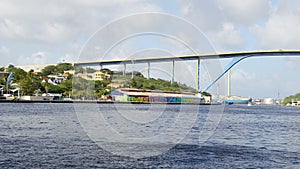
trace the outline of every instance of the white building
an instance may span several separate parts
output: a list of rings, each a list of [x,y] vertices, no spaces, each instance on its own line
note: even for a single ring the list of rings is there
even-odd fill
[[[264,100],[264,104],[273,105],[277,102],[276,101],[274,98],[265,98]]]

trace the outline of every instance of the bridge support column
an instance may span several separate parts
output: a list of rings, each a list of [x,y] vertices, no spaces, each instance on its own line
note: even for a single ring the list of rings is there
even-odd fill
[[[201,71],[200,73],[201,69],[200,65],[201,67],[201,63],[200,56],[197,60],[196,73],[196,88],[198,91],[196,92],[200,92],[200,76],[201,74],[200,75]]]
[[[150,62],[148,62],[147,65],[147,79],[150,79]]]
[[[134,71],[132,69],[131,78],[132,80],[134,77]]]
[[[172,63],[172,73],[171,77],[172,75],[171,80],[171,84],[175,83],[174,82],[175,66],[175,60],[173,60]]]
[[[228,86],[227,93],[228,97],[231,96],[231,70],[229,69],[227,73],[228,73],[228,77],[227,82],[228,83],[227,86],[228,84],[227,88]]]
[[[123,76],[126,81],[126,64],[124,64],[123,67]]]
[[[134,60],[131,60],[132,68],[131,79],[135,78],[134,77]]]

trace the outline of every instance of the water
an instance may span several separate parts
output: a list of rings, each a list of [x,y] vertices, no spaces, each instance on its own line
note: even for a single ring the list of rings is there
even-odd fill
[[[102,148],[88,136],[78,119],[73,104],[11,103],[0,103],[0,168],[300,168],[300,108],[293,107],[261,106],[252,106],[234,105],[226,106],[220,120],[207,141],[203,143],[199,143],[199,134],[205,127],[203,122],[207,119],[209,107],[201,107],[196,120],[192,124],[190,131],[183,140],[168,151],[157,156],[138,158],[126,157],[113,154]],[[182,109],[181,105],[155,105],[150,110],[149,105],[136,105],[132,108],[125,105],[121,106],[123,112],[144,113],[148,111],[164,110],[168,113],[159,113],[155,115],[161,117],[159,123],[155,124],[155,119],[151,119],[145,123],[138,122],[141,125],[125,127],[115,121],[117,109],[114,105],[107,104],[99,105],[80,104],[79,107],[88,112],[88,108],[96,105],[108,120],[108,125],[115,125],[115,129],[131,136],[137,136],[137,133],[144,133],[143,137],[150,133],[156,134],[161,132],[168,131],[169,136],[177,134],[182,130],[174,128],[170,131],[164,127],[176,122],[173,120]],[[152,142],[146,142],[142,147],[154,146],[163,147],[171,140],[159,139]],[[190,105],[182,110],[187,111],[192,111],[198,108]],[[119,146],[117,142],[105,140],[112,147]],[[132,143],[126,143],[126,148],[138,146]],[[142,129],[137,131],[130,131],[131,127]],[[185,118],[183,124],[192,119]],[[128,114],[123,115],[131,118]],[[165,124],[159,126],[161,122]]]

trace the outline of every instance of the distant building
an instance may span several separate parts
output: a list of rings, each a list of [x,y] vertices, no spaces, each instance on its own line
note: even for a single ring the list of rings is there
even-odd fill
[[[93,73],[92,76],[92,80],[96,80],[94,81],[98,80],[102,81],[102,80],[110,78],[110,75],[106,73],[104,73],[100,71],[97,71]]]
[[[119,88],[123,85],[122,84],[116,83],[111,83],[107,85],[108,87],[115,88]]]
[[[276,102],[277,101],[273,98],[265,98],[264,100],[264,104],[270,105],[274,105]]]
[[[293,99],[291,103],[291,106],[300,106],[300,101],[296,100],[298,99]]]
[[[87,80],[92,80],[92,76],[86,73],[82,74],[76,74],[76,77],[80,77]]]
[[[70,74],[74,75],[75,74],[75,70],[68,70],[63,72],[65,73],[63,74]]]
[[[48,75],[48,79],[49,77],[53,82],[57,84],[61,84],[61,82],[67,79],[67,78],[61,75]]]

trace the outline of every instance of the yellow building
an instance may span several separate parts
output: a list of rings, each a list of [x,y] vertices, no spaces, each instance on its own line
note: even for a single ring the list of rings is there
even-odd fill
[[[106,73],[100,72],[102,71],[96,71],[98,72],[94,72],[92,76],[92,79],[96,81],[97,80],[103,81],[102,80],[110,78],[110,75]]]

